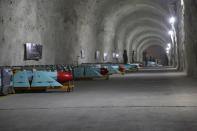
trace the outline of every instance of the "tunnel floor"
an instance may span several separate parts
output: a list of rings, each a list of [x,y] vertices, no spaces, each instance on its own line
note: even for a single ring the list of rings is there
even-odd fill
[[[125,75],[126,76],[115,75],[108,80],[79,81],[75,82],[76,87],[73,93],[34,93],[10,95],[5,97],[0,97],[0,129],[3,131],[41,131],[45,130],[50,131],[67,131],[65,130],[74,131],[197,131],[197,82],[192,78],[187,78],[184,73],[170,72],[156,72],[152,73],[148,72],[141,72]]]

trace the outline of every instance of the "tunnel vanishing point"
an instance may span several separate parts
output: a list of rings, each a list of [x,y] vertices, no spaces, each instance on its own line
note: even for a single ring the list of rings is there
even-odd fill
[[[150,49],[158,49],[160,54],[158,55],[162,56],[161,61],[167,58],[168,63],[167,65],[177,68],[177,70],[184,71],[190,76],[197,76],[197,4],[197,0],[0,0],[0,65],[3,66],[24,65],[63,64],[86,63],[107,62],[121,62],[123,51],[127,50],[129,62],[143,62],[144,53],[150,52]],[[24,43],[38,43],[43,46],[42,57],[39,61],[28,60],[24,60]],[[97,54],[98,58],[95,58],[95,54]]]

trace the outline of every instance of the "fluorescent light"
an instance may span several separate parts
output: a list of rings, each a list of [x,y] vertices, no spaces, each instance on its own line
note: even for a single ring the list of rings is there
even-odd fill
[[[117,58],[119,58],[119,54],[117,52],[116,57]]]
[[[171,48],[171,43],[169,43],[167,44],[168,48]]]
[[[107,57],[108,54],[106,53],[104,53],[104,57]]]
[[[103,56],[103,60],[106,61],[107,59],[108,53],[104,53]]]
[[[170,24],[174,24],[176,20],[175,17],[171,16],[173,17],[170,17],[169,22]]]
[[[168,43],[166,48],[166,52],[168,55],[171,49],[171,43]]]
[[[184,1],[182,0],[181,1],[181,5],[183,6],[184,5]]]
[[[174,34],[172,30],[171,29],[168,33],[169,35],[173,35]]]
[[[166,51],[169,51],[170,49],[171,48],[166,48]]]

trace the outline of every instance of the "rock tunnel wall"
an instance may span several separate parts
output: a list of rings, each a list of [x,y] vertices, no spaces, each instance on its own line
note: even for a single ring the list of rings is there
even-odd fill
[[[156,45],[166,49],[166,44],[170,42],[170,38],[166,32],[171,28],[168,21],[170,14],[168,5],[166,1],[160,0],[98,0],[24,0],[0,0],[0,65],[18,65],[41,64],[69,64],[87,62],[104,62],[103,57],[103,53],[109,53],[106,62],[116,62],[112,57],[113,52],[119,53],[121,63],[121,57],[124,49],[128,49],[129,61],[133,58],[137,61],[142,61],[142,51],[151,46]],[[197,26],[196,24],[197,18],[193,16],[197,13],[197,2],[194,0],[185,0],[184,9],[180,0],[178,0],[177,5],[178,23],[176,28],[177,30],[179,68],[180,70],[187,69],[189,75],[193,75],[197,74],[197,41],[196,37],[197,31]],[[43,44],[43,56],[41,60],[37,61],[24,61],[24,44],[30,42]],[[100,50],[100,57],[95,60],[95,52]],[[83,57],[81,57],[81,51],[83,51]]]
[[[177,33],[178,40],[179,58],[179,68],[180,70],[184,70],[187,72],[188,76],[197,76],[197,36],[196,38],[197,32],[197,23],[196,25],[197,20],[196,16],[197,12],[197,1],[195,0],[181,0],[177,2],[176,10],[177,8],[177,14],[178,20],[177,29],[178,35]]]
[[[94,9],[95,0],[91,0],[89,3],[87,0],[55,0],[57,1],[49,0],[0,0],[0,65],[18,65],[41,64],[59,64],[66,63],[70,64],[76,62],[82,48],[87,51],[91,52],[91,49],[94,48],[93,43],[94,38],[92,34],[94,28],[92,28],[94,23],[94,12],[91,10]],[[38,43],[43,45],[43,55],[41,60],[37,61],[24,61],[24,44],[29,42],[32,43]],[[83,61],[91,61],[90,57],[86,57]]]
[[[148,46],[143,46],[144,44],[151,45],[152,41],[157,41],[157,44],[166,44],[169,40],[165,33],[170,26],[166,25],[168,13],[167,5],[164,4],[165,2],[158,0],[102,0],[55,0],[57,1],[49,0],[0,0],[0,65],[17,65],[40,64],[58,64],[65,63],[69,64],[73,63],[92,62],[103,62],[103,53],[108,53],[107,61],[113,62],[112,53],[116,52],[120,54],[120,61],[124,49],[128,49],[128,52],[132,52],[133,47],[135,51]],[[39,61],[24,61],[24,44],[30,42],[43,44],[43,58]],[[95,52],[100,50],[100,55],[99,59],[95,60]],[[84,56],[82,59],[81,55],[81,50],[83,50]],[[136,52],[136,57],[141,55]],[[138,43],[141,46],[137,46]]]
[[[177,23],[176,29],[177,31],[177,35],[178,51],[178,59],[179,59],[178,63],[179,61],[178,66],[179,64],[178,69],[181,71],[186,71],[186,59],[185,44],[185,18],[184,20],[185,16],[185,7],[183,3],[180,2],[182,1],[178,1],[176,5],[176,9]]]
[[[185,0],[185,16],[184,20],[185,24],[185,43],[186,59],[186,63],[188,75],[193,76],[197,76],[197,23],[197,16],[196,18],[197,10],[197,1],[195,0]]]

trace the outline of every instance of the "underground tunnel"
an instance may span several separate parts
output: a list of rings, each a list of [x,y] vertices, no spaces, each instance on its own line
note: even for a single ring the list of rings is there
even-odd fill
[[[5,131],[24,130],[58,130],[63,131],[67,130],[76,131],[80,130],[89,131],[99,130],[108,131],[113,130],[150,131],[154,130],[159,131],[197,131],[197,117],[196,113],[197,109],[197,84],[196,80],[197,74],[197,1],[195,0],[0,0],[0,95],[0,128]]]

